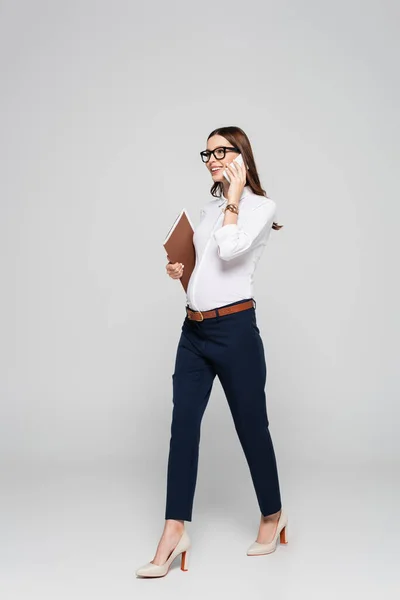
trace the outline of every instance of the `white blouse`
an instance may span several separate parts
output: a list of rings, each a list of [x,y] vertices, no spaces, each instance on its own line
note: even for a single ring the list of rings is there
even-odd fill
[[[196,253],[196,262],[188,284],[186,296],[187,305],[194,310],[205,311],[241,300],[253,297],[253,280],[254,272],[268,239],[276,213],[276,203],[269,198],[254,194],[249,185],[245,186],[239,202],[239,213],[237,223],[222,226],[224,217],[223,209],[227,203],[226,197],[215,198],[206,203],[200,212],[200,221],[194,232],[193,241]]]

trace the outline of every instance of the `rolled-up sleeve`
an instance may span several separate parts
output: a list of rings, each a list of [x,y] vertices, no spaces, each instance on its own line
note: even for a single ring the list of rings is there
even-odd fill
[[[242,255],[254,247],[262,235],[269,233],[273,223],[276,210],[276,206],[275,202],[271,201],[261,204],[252,210],[242,218],[235,224],[228,224],[223,226],[214,232],[214,238],[217,244],[219,257],[226,261]]]

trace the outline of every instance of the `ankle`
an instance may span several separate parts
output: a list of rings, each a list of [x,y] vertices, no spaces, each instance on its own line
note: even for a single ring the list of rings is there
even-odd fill
[[[184,527],[184,520],[167,519],[165,522],[164,532],[179,532],[183,531]]]
[[[278,521],[282,511],[282,509],[281,509],[275,513],[267,515],[265,515],[261,514],[261,518],[263,522]]]

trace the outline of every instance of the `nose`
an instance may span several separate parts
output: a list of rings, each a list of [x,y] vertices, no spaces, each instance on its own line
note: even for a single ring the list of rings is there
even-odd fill
[[[215,167],[219,167],[223,166],[223,160],[220,161],[220,163],[215,162],[215,161],[211,163],[211,159],[208,164],[210,170],[211,169]]]

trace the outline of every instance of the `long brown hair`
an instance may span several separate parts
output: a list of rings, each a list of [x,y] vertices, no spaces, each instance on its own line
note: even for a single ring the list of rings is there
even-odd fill
[[[255,194],[264,196],[268,198],[266,191],[262,189],[255,162],[250,142],[246,134],[241,128],[234,126],[228,126],[215,129],[209,135],[207,139],[215,135],[220,135],[227,139],[230,143],[238,148],[243,156],[244,162],[249,168],[247,170],[246,183]],[[223,190],[222,183],[218,182],[214,182],[210,191],[213,196],[217,197],[221,197]],[[282,229],[283,225],[273,222],[272,228],[276,230]]]

